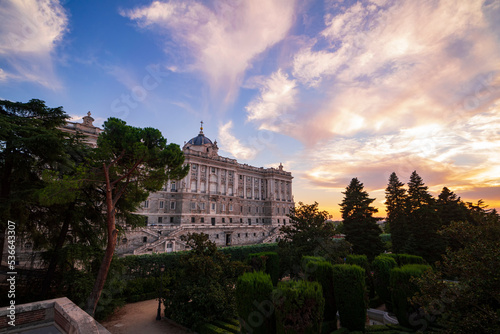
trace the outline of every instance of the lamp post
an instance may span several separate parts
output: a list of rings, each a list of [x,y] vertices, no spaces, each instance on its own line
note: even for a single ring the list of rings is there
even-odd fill
[[[161,308],[162,292],[163,288],[162,287],[162,282],[163,274],[165,267],[165,266],[163,263],[160,267],[160,290],[158,307],[156,320],[161,320]]]

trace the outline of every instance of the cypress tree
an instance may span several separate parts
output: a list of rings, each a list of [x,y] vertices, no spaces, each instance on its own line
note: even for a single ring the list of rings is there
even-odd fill
[[[443,238],[436,233],[441,226],[441,221],[436,209],[436,201],[428,191],[428,187],[424,183],[421,177],[414,171],[411,175],[408,185],[407,211],[409,223],[408,228],[410,235],[407,245],[404,250],[408,253],[421,256],[429,262],[433,262],[439,260],[442,253],[444,253],[445,245]]]
[[[340,205],[346,237],[346,240],[352,244],[354,253],[367,255],[370,261],[377,255],[383,251],[383,244],[380,238],[381,229],[376,225],[376,219],[372,216],[379,210],[371,206],[374,199],[370,199],[368,194],[364,189],[363,185],[357,178],[353,178],[343,194],[346,195]]]
[[[436,203],[437,205],[437,210],[441,220],[442,226],[447,226],[453,221],[457,222],[462,221],[462,222],[467,220],[466,213],[467,209],[466,209],[465,205],[457,195],[446,187],[444,187],[439,195]]]
[[[385,191],[386,197],[387,223],[390,228],[393,251],[396,253],[401,253],[408,241],[409,235],[406,216],[406,206],[407,196],[406,189],[403,188],[404,184],[398,178],[394,171],[390,176],[388,185]]]

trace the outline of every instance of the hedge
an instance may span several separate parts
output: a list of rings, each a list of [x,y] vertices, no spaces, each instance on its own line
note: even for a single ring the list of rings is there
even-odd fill
[[[357,265],[362,268],[366,271],[366,274],[368,274],[370,268],[368,259],[366,255],[348,255],[346,258],[346,264],[353,265]]]
[[[385,256],[376,256],[371,265],[374,272],[374,281],[375,289],[377,294],[388,310],[392,310],[391,299],[391,295],[389,290],[390,278],[390,270],[398,266],[396,260],[391,257]]]
[[[199,333],[202,334],[231,334],[232,332],[209,323],[204,325],[199,329]]]
[[[410,321],[410,315],[416,311],[408,300],[418,291],[417,286],[409,280],[413,277],[419,277],[427,270],[432,267],[427,265],[415,264],[411,264],[396,268],[391,269],[390,274],[390,280],[391,296],[394,314],[395,314],[400,324],[407,327],[411,327]]]
[[[271,252],[276,251],[277,247],[277,243],[270,243],[268,244],[261,244],[241,246],[234,246],[219,248],[218,251],[231,256],[231,260],[236,261],[242,261],[242,262],[246,260],[250,254],[254,253],[267,252]]]
[[[240,319],[242,333],[266,333],[273,334],[275,331],[275,326],[274,307],[270,300],[273,289],[273,285],[269,275],[260,271],[258,272],[248,272],[239,277],[237,281],[235,290],[237,311]]]
[[[426,263],[423,257],[414,255],[406,254],[397,254],[398,256],[398,260],[399,266],[402,266],[410,264],[424,264]]]
[[[248,255],[248,260],[252,267],[257,271],[261,270],[265,272],[270,275],[272,280],[273,286],[276,286],[279,278],[280,267],[279,266],[279,255],[275,252],[261,252],[259,253],[253,253]]]
[[[323,318],[325,299],[324,301],[321,285],[317,282],[302,281],[286,281],[278,283],[278,287],[273,292],[273,302],[275,306],[276,314],[276,333],[281,334],[285,333],[289,334],[310,333],[320,333]]]
[[[333,265],[326,261],[311,261],[306,264],[306,267],[309,280],[318,282],[322,285],[323,296],[325,300],[325,304],[324,313],[323,317],[324,321],[331,321],[335,323],[335,327],[330,330],[336,329],[336,315],[337,309],[335,303],[334,289],[333,282]]]
[[[365,270],[359,266],[355,265],[342,264],[342,265],[333,265],[333,278],[335,299],[340,318],[341,326],[347,328],[352,331],[358,330],[363,331],[365,327],[366,318],[365,283]]]

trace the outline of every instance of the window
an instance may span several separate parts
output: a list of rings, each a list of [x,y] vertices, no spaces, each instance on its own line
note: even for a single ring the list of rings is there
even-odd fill
[[[215,173],[215,169],[213,166],[211,169],[211,173]]]
[[[240,233],[239,234],[238,232],[237,237],[240,238]]]
[[[176,190],[176,182],[172,182],[171,185],[171,190],[174,191]]]
[[[222,204],[221,207],[221,209],[224,213],[225,209],[225,204]]]
[[[167,249],[170,249],[168,248],[172,249],[173,247],[173,243],[167,243]]]
[[[160,201],[159,204],[159,208],[162,209],[164,208],[164,201]]]
[[[216,239],[220,238],[219,237],[219,234],[216,234]]]
[[[265,233],[263,231],[262,236],[265,236]]]
[[[174,217],[170,217],[170,223],[174,223]]]
[[[280,219],[277,219],[277,223],[280,224]]]
[[[146,200],[143,205],[144,208],[149,208],[149,202],[150,201]]]
[[[211,209],[214,210],[216,210],[216,204],[214,203],[211,204]]]
[[[231,203],[229,206],[229,211],[233,211],[233,206]]]
[[[222,218],[222,223],[225,223],[225,218]]]
[[[248,218],[248,224],[251,225],[251,218]]]
[[[229,217],[229,222],[232,223],[233,222],[231,217],[230,219]]]
[[[256,237],[256,233],[253,233],[253,236]]]
[[[191,217],[191,223],[195,223],[195,217]]]
[[[245,233],[245,237],[248,237],[248,233]]]
[[[243,178],[242,174],[241,176],[240,174],[239,179],[242,180]]]
[[[174,210],[176,206],[176,202],[172,201],[170,203],[170,209],[173,210]]]
[[[205,210],[205,203],[200,203],[199,206],[200,204],[200,209],[203,210]]]
[[[241,217],[240,220],[241,225],[243,221]]]
[[[201,217],[200,220],[201,223],[204,223],[204,217]]]
[[[256,213],[259,213],[259,207],[256,207]]]
[[[195,164],[193,164],[192,167],[193,170],[197,170],[197,165]]]
[[[162,217],[158,217],[158,223],[162,223]]]
[[[196,202],[191,202],[191,209],[194,210],[196,209]]]
[[[147,237],[143,237],[143,243],[147,243]]]

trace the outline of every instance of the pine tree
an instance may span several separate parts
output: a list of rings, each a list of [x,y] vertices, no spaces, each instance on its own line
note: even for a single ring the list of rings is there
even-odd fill
[[[398,178],[394,171],[390,176],[388,185],[385,191],[386,195],[387,221],[389,225],[391,232],[392,245],[394,252],[399,253],[403,252],[404,247],[408,242],[409,234],[406,216],[406,204],[407,198],[406,189],[403,188],[404,184]]]
[[[364,189],[363,185],[357,178],[353,178],[344,193],[345,197],[340,205],[346,237],[346,240],[352,244],[354,253],[367,255],[370,260],[383,251],[383,244],[380,238],[381,229],[376,225],[376,219],[372,215],[379,211],[371,205],[375,199],[370,199],[368,194]]]
[[[457,195],[446,187],[444,187],[439,195],[436,203],[438,212],[443,226],[448,226],[452,221],[457,222],[462,221],[466,221],[467,219],[466,213],[467,209],[465,205]]]
[[[410,235],[406,250],[410,253],[424,257],[427,261],[432,262],[439,260],[445,249],[445,244],[443,238],[436,233],[441,226],[440,219],[436,209],[436,201],[428,191],[428,187],[424,183],[421,177],[414,171],[411,175],[408,185],[407,211]]]

